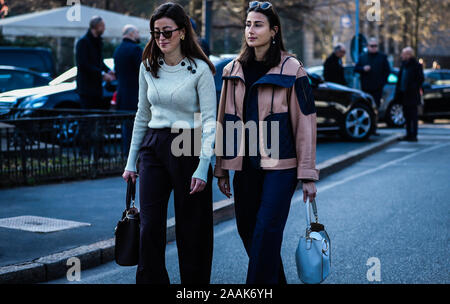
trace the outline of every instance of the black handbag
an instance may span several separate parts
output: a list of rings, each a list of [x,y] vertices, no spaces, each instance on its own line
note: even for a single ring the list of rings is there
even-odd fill
[[[134,266],[138,264],[139,252],[140,226],[139,210],[134,206],[136,184],[132,182],[131,178],[127,182],[126,204],[126,208],[123,213],[120,221],[118,221],[115,231],[115,260],[118,265],[125,266]],[[131,202],[132,206],[130,207]]]

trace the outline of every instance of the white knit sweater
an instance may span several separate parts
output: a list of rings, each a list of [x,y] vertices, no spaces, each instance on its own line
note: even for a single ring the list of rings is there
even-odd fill
[[[139,149],[148,128],[193,128],[202,127],[200,163],[192,176],[207,181],[207,175],[213,151],[215,136],[216,112],[216,95],[213,75],[207,63],[199,59],[194,60],[197,66],[185,57],[177,66],[169,66],[164,62],[158,72],[159,78],[154,78],[151,73],[147,71],[142,62],[140,67],[139,82],[139,96],[138,109],[135,118],[132,139],[127,162],[126,170],[136,172],[136,163]],[[191,66],[195,73],[187,69]],[[201,112],[201,121],[199,117]]]

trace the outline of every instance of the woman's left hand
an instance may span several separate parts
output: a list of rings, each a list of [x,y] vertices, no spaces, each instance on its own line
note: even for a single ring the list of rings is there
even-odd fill
[[[192,177],[191,182],[191,188],[190,186],[191,191],[190,193],[191,195],[195,193],[203,191],[206,185],[206,182],[200,179]]]
[[[317,191],[315,184],[315,182],[304,182],[303,185],[303,200],[305,204],[307,200],[308,197],[311,202],[314,198],[315,199]]]

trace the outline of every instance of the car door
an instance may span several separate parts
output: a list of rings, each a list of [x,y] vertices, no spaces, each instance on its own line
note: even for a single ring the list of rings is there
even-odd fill
[[[440,73],[441,78],[438,84],[442,86],[443,102],[442,100],[443,106],[443,110],[448,114],[450,114],[450,71],[444,71]]]
[[[443,99],[444,97],[443,86],[439,84],[440,78],[440,73],[436,71],[432,71],[425,74],[425,80],[423,86],[424,114],[427,115],[434,116],[438,115],[444,111],[445,111],[445,104]]]

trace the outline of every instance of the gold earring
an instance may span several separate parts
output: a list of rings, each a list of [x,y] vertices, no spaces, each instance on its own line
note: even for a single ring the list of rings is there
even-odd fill
[[[185,36],[183,35],[181,35],[180,39],[183,40],[184,40]]]

